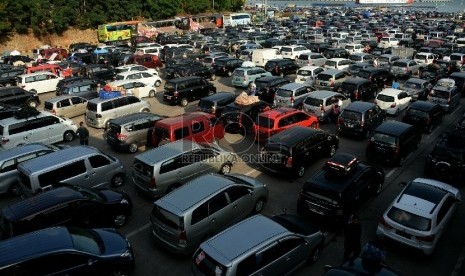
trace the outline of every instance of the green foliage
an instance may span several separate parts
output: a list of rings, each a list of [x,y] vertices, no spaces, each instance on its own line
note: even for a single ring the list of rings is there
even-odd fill
[[[178,14],[188,14],[192,15],[200,13],[212,12],[214,3],[214,11],[237,11],[243,8],[245,0],[108,0],[103,1],[99,0],[0,0],[0,33],[5,33],[11,31],[15,31],[19,33],[27,33],[30,28],[36,35],[41,36],[53,33],[61,34],[71,27],[82,29],[91,28],[97,28],[97,25],[109,22],[144,19],[149,20],[161,20],[175,17]]]

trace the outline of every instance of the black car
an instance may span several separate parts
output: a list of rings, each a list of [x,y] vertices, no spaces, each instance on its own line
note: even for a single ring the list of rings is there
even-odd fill
[[[412,101],[421,100],[426,100],[427,96],[430,92],[433,86],[428,80],[421,79],[417,78],[410,78],[402,85],[401,89],[405,92],[406,92],[412,97]]]
[[[426,131],[427,133],[431,133],[435,127],[439,126],[443,121],[445,114],[442,108],[439,104],[434,103],[425,101],[416,101],[410,105],[403,116],[402,121],[403,122],[413,125],[421,131]]]
[[[327,133],[319,129],[307,128],[298,126],[294,126],[271,136],[267,140],[261,152],[261,159],[260,165],[266,170],[274,173],[290,175],[294,177],[303,177],[305,173],[306,168],[310,163],[315,161],[324,156],[330,157],[334,155],[339,146],[339,140],[337,136],[332,134]]]
[[[440,180],[452,184],[456,184],[465,185],[465,130],[458,128],[452,132],[442,136],[440,141],[435,146],[431,153],[427,155],[424,172],[425,176]]]
[[[16,85],[17,81],[17,76],[24,74],[24,69],[16,67],[13,67],[15,68],[0,71],[0,87],[5,86],[12,86]]]
[[[351,99],[351,101],[366,101],[375,97],[377,93],[378,89],[377,85],[372,83],[370,80],[358,77],[350,78],[344,81],[338,89],[338,92],[342,94]]]
[[[165,63],[165,75],[167,79],[173,78],[176,77],[176,72],[177,68],[182,68],[186,66],[204,66],[204,64],[199,61],[191,60],[193,59],[181,58],[177,58],[175,59],[171,59]]]
[[[83,80],[79,80],[71,82],[66,85],[62,86],[62,88],[56,90],[56,95],[59,96],[63,95],[78,96],[82,97],[86,99],[92,99],[98,97],[99,87],[98,83],[94,80],[88,79],[81,79]]]
[[[334,58],[344,58],[348,59],[349,55],[350,55],[345,49],[341,48],[329,48],[325,50],[324,55],[327,59]]]
[[[309,178],[304,184],[299,196],[297,203],[297,210],[299,214],[312,216],[329,223],[343,223],[350,215],[355,213],[370,197],[375,196],[381,193],[384,184],[385,176],[384,171],[380,168],[359,160],[353,155],[345,153],[336,153],[325,165],[322,169]]]
[[[309,42],[308,45],[307,49],[311,50],[311,52],[315,53],[319,53],[323,54],[327,49],[331,48],[331,47],[330,43],[326,42]]]
[[[401,166],[403,165],[407,156],[419,147],[421,139],[421,133],[412,125],[397,121],[385,121],[373,131],[372,135],[369,140],[366,149],[366,156],[371,161],[378,161],[390,163],[394,165]]]
[[[12,117],[14,117],[21,108],[22,107],[14,106],[4,105],[0,105],[0,120]]]
[[[202,66],[191,64],[192,65],[181,66],[176,68],[174,74],[175,77],[179,77],[196,76],[202,77],[206,79],[212,80],[212,81],[216,79],[216,77],[215,73],[213,69],[205,66],[203,64]]]
[[[26,106],[34,108],[37,108],[40,103],[40,100],[37,94],[27,91],[17,86],[12,86],[8,87],[0,87],[0,104],[5,105],[10,105],[22,107]]]
[[[220,58],[216,58],[213,67],[215,74],[221,76],[226,76],[231,77],[235,69],[241,67],[243,60],[236,58],[226,57],[222,57]]]
[[[64,186],[44,192],[30,198],[25,199],[4,207],[1,211],[2,219],[0,226],[3,238],[10,237],[48,227],[60,225],[67,225],[91,227],[121,227],[127,222],[132,209],[132,201],[126,193],[121,193],[108,189],[91,190],[77,186]]]
[[[108,228],[100,228],[90,229],[60,226],[48,228],[25,234],[5,240],[0,242],[0,256],[7,256],[0,259],[0,275],[100,275],[104,276],[117,275],[127,275],[135,266],[135,262],[133,250],[128,240],[121,234],[114,229]]]
[[[213,114],[217,117],[220,117],[226,105],[233,103],[236,98],[235,94],[231,92],[216,92],[218,93],[205,97],[201,98],[198,104],[198,108],[200,111],[208,113]]]
[[[267,61],[264,67],[266,71],[270,72],[274,76],[280,76],[282,77],[286,75],[295,74],[300,67],[298,65],[294,60],[288,59],[274,59]]]
[[[105,81],[112,81],[116,75],[116,72],[111,66],[103,64],[90,64],[83,66],[80,73],[81,76],[86,76],[98,82]]]
[[[19,61],[24,63],[28,63],[34,61],[33,59],[27,56],[21,55],[11,55],[7,56],[4,56],[3,58],[3,62],[7,64],[14,65],[15,62]]]
[[[455,72],[450,74],[449,78],[454,80],[458,90],[461,94],[462,98],[463,97],[465,96],[465,72]]]
[[[420,72],[420,78],[428,81],[432,84],[435,85],[439,79],[443,78],[447,78],[447,69],[439,66],[425,66]]]
[[[232,133],[241,133],[242,135],[246,135],[249,133],[253,133],[253,127],[258,117],[259,113],[263,112],[270,109],[271,105],[264,101],[259,101],[247,105],[243,105],[233,102],[225,106],[221,115],[221,119],[224,125],[225,131]]]
[[[369,137],[371,132],[377,127],[385,120],[386,116],[385,111],[379,108],[375,103],[356,101],[351,103],[341,111],[341,113],[338,118],[337,125],[337,130],[338,134],[344,134],[357,136],[365,138]]]
[[[371,54],[374,56],[380,56],[384,54],[391,54],[392,52],[393,51],[389,48],[379,48],[377,47],[372,49]]]
[[[394,76],[390,73],[389,68],[375,67],[367,67],[369,68],[362,69],[358,72],[358,76],[362,78],[364,78],[370,80],[372,84],[376,84],[378,88],[378,89],[382,89],[387,86],[392,86],[392,83],[394,79]]]
[[[216,88],[213,84],[206,80],[202,77],[194,76],[189,76],[187,77],[183,77],[171,79],[165,82],[163,97],[163,101],[172,104],[179,104],[184,107],[188,105],[189,102],[197,100],[203,97],[211,95],[216,93]]]
[[[273,104],[275,96],[276,91],[282,86],[290,82],[289,80],[283,77],[273,76],[264,76],[266,77],[262,77],[255,79],[256,88],[257,90],[255,95],[259,97],[260,100],[267,102],[270,104]]]

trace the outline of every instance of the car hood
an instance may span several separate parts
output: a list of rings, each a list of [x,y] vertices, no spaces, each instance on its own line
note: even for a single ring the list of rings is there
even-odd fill
[[[124,196],[120,193],[115,192],[111,190],[101,190],[103,191],[99,191],[102,196],[105,197],[106,201],[109,202],[119,202],[123,197]]]
[[[129,243],[123,235],[119,233],[114,229],[108,228],[103,228],[101,229],[94,229],[95,233],[96,231],[100,237],[101,238],[105,248],[104,251],[104,255],[119,254],[123,253],[130,247]]]

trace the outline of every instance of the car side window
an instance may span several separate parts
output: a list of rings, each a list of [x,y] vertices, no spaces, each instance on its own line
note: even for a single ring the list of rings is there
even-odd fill
[[[107,111],[113,109],[113,106],[112,101],[108,101],[106,102],[102,102],[101,105],[101,111],[104,112],[102,111]]]
[[[436,225],[439,225],[445,217],[446,215],[449,211],[453,204],[454,204],[455,200],[452,196],[448,196],[441,208],[438,212]]]
[[[236,201],[250,194],[250,189],[246,187],[242,186],[236,186],[234,187],[229,188],[226,190],[227,196],[228,196],[231,203]]]
[[[60,108],[70,106],[70,102],[69,99],[66,99],[62,100],[57,103],[57,107]]]
[[[174,135],[176,140],[178,140],[182,139],[187,136],[189,136],[189,127],[187,126],[183,126],[185,127],[179,128],[174,130]]]
[[[71,100],[72,104],[74,105],[78,104],[86,102],[85,101],[84,99],[76,97],[72,97]]]
[[[192,125],[192,134],[194,134],[202,132],[205,130],[204,122],[193,122]]]
[[[17,166],[17,164],[14,159],[10,159],[10,160],[5,161],[2,166],[0,170],[0,173],[8,172],[9,171],[16,170]]]
[[[192,212],[191,219],[191,225],[193,225],[199,222],[208,217],[208,202],[204,203],[198,207]]]
[[[295,93],[296,97],[299,96],[301,96],[307,93],[307,90],[304,88],[299,88]]]
[[[128,97],[127,98],[127,104],[131,104],[140,102],[140,98],[139,100],[138,98],[134,96],[130,96]]]
[[[89,157],[89,162],[93,168],[97,168],[105,166],[110,164],[110,161],[105,157],[101,155],[96,155]]]
[[[211,215],[219,211],[228,205],[228,201],[224,192],[221,192],[221,193],[212,198],[209,202],[209,215]]]

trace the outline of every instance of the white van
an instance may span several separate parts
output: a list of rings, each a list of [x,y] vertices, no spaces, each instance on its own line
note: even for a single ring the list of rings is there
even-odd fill
[[[55,91],[57,86],[58,82],[64,78],[59,77],[50,72],[41,71],[43,72],[38,72],[34,73],[19,75],[17,78],[17,86],[18,86],[26,90],[37,94]]]
[[[268,61],[274,59],[282,59],[282,55],[279,52],[279,50],[271,48],[272,49],[257,49],[253,50],[251,60],[255,65],[260,67],[264,67],[267,62]]]

